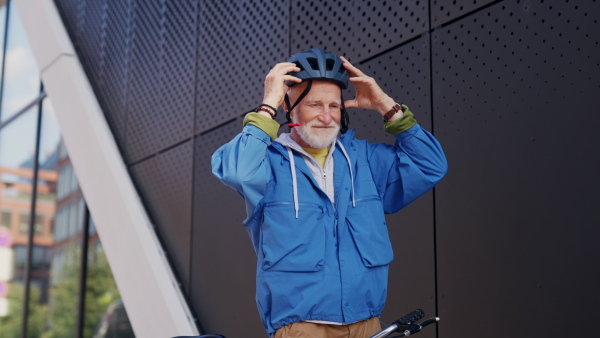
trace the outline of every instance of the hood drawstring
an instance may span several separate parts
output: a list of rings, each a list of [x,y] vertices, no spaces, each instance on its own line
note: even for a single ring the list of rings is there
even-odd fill
[[[291,175],[292,175],[293,197],[294,202],[295,214],[296,219],[298,218],[299,212],[298,190],[297,183],[297,179],[295,165],[295,159],[291,148],[287,145],[285,145],[289,156]],[[351,180],[351,184],[352,206],[356,207],[355,198],[354,179],[351,162],[349,157],[344,147],[341,142],[337,140],[339,147],[347,161],[350,172]]]
[[[299,209],[298,196],[297,183],[295,165],[295,161],[294,156],[290,147],[286,145],[286,147],[290,160],[290,168],[292,176],[293,194],[294,204],[295,210],[295,214],[296,220],[298,217]]]
[[[337,139],[337,143],[340,147],[340,148],[346,159],[349,167],[351,177],[352,197],[352,206],[355,207],[355,203],[354,180],[351,162],[349,157],[344,147],[340,141],[338,140]]]

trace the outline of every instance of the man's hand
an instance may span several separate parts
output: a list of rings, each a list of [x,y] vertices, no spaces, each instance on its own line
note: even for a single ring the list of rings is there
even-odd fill
[[[279,63],[273,67],[269,73],[266,76],[264,83],[264,95],[262,103],[267,104],[273,107],[278,108],[282,103],[285,95],[290,88],[283,82],[288,81],[292,81],[300,84],[302,80],[296,77],[287,74],[291,72],[298,72],[302,70],[293,63],[285,62],[283,63]]]
[[[340,57],[343,62],[343,64],[349,73],[349,80],[353,83],[356,90],[356,97],[352,100],[346,100],[344,103],[346,107],[350,107],[376,110],[383,116],[394,106],[395,101],[385,93],[382,90],[373,78],[366,75],[361,71],[350,63],[346,58]],[[390,121],[394,120],[403,116],[402,111],[400,111],[390,119]]]

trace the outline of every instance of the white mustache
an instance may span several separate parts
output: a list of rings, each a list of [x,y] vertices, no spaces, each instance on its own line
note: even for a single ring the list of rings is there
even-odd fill
[[[322,124],[318,122],[311,122],[305,125],[307,127],[326,127],[330,128],[332,127],[336,127],[339,125],[333,121],[328,124]]]

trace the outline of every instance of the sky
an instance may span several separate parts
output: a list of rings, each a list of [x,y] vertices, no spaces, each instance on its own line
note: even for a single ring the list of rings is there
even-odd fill
[[[38,97],[40,86],[40,73],[24,30],[16,7],[12,6],[10,12],[9,25],[2,102],[2,114],[0,121],[4,121]],[[37,107],[34,107],[0,131],[0,165],[5,166],[16,167],[31,157],[35,150],[35,139]],[[54,115],[54,111],[49,98],[45,98],[43,106],[42,124],[41,159],[42,163],[47,156],[55,150],[60,140],[60,131]],[[0,36],[4,36],[4,20],[0,18]],[[0,17],[4,18],[6,7],[1,7],[0,12]],[[0,63],[2,56],[0,52]]]

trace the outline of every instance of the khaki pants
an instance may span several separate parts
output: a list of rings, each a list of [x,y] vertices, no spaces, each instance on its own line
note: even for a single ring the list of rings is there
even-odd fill
[[[293,323],[285,326],[277,330],[273,337],[276,338],[358,338],[367,338],[377,333],[381,330],[380,322],[378,317],[373,317],[369,319],[346,325],[337,325],[319,324],[304,322]]]

